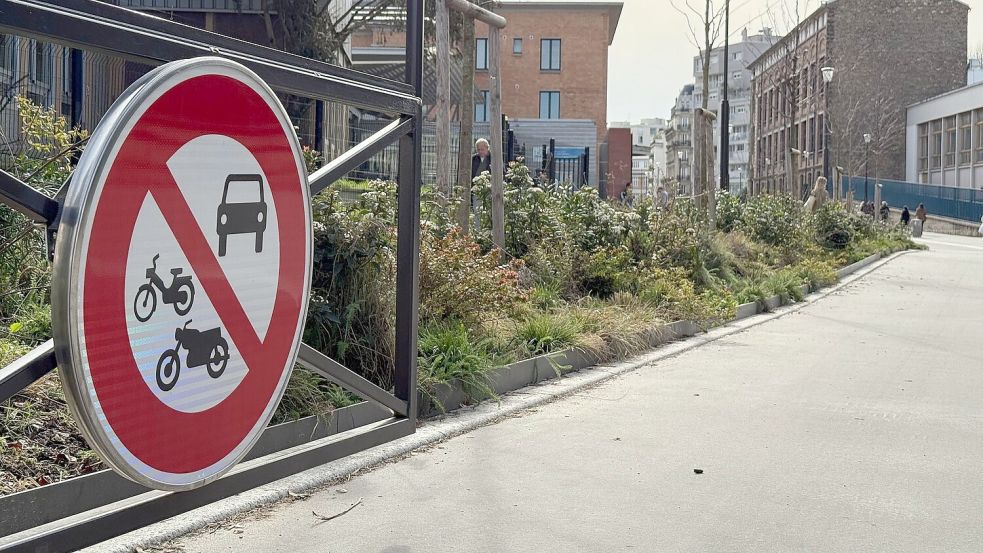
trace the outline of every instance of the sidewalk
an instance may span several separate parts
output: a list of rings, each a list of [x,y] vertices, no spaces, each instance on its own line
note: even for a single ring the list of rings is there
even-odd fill
[[[902,256],[851,285],[795,313],[611,380],[607,384],[455,438],[312,495],[183,539],[171,546],[187,552],[252,551],[425,552],[720,551],[979,551],[983,546],[978,514],[983,508],[983,407],[978,391],[983,388],[980,316],[983,310],[983,242],[962,237],[929,235],[931,251]],[[357,507],[333,520],[321,520],[344,511],[357,502]]]

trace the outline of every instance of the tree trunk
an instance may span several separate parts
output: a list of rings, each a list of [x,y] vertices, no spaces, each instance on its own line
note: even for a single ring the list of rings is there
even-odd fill
[[[450,47],[449,24],[449,11],[445,0],[436,0],[436,16],[435,20],[437,43],[437,82],[436,105],[437,126],[436,133],[436,185],[441,205],[445,205],[446,201],[453,196],[453,190],[451,185],[450,152]]]
[[[504,170],[502,126],[501,89],[500,67],[501,30],[496,28],[489,28],[488,54],[489,58],[489,72],[491,84],[491,107],[490,111],[491,143],[491,172],[492,188],[491,192],[492,206],[492,236],[494,244],[504,250],[505,246],[504,213],[504,184],[503,180]]]
[[[458,167],[457,185],[461,187],[461,200],[457,216],[458,224],[464,234],[469,232],[469,217],[471,209],[471,151],[473,139],[474,106],[475,30],[474,20],[465,17],[462,27],[461,42],[463,46],[460,109],[459,108],[460,120]]]

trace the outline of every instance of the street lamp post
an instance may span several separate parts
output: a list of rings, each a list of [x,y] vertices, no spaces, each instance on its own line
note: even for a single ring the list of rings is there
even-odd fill
[[[829,106],[830,86],[835,74],[835,68],[828,66],[821,69],[824,82],[825,92],[824,91],[825,99],[824,136],[824,149],[823,172],[828,181],[832,186],[831,161],[831,122]]]
[[[869,198],[868,194],[869,172],[869,146],[872,139],[872,135],[868,133],[864,133],[863,137],[865,145],[865,189],[864,202],[866,203]]]
[[[677,166],[677,185],[679,189],[680,195],[683,191],[682,178],[682,168],[684,153],[683,155],[683,151],[677,152],[678,161]]]
[[[728,192],[730,187],[729,166],[729,159],[730,131],[729,120],[730,116],[729,109],[729,31],[730,9],[730,0],[725,0],[724,22],[723,73],[722,100],[720,106],[720,129],[721,133],[720,154],[720,189]],[[708,57],[711,52],[707,52]]]

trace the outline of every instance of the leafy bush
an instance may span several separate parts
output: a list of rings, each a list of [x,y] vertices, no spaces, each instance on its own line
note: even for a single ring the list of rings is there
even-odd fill
[[[803,211],[796,198],[788,196],[777,196],[764,195],[756,196],[749,200],[745,208],[743,217],[739,226],[748,236],[757,241],[786,250],[790,250],[799,246],[804,242],[805,230]]]
[[[844,249],[852,242],[856,229],[853,221],[841,204],[829,202],[823,205],[813,216],[813,225],[817,242],[822,246],[831,249]]]
[[[438,322],[453,320],[473,324],[483,319],[506,316],[528,300],[528,292],[519,286],[518,271],[522,266],[521,261],[514,261],[502,266],[499,251],[482,254],[478,244],[457,229],[442,238],[426,236],[422,239],[420,261],[420,310],[422,318]]]
[[[717,199],[716,216],[717,226],[721,231],[729,233],[735,230],[744,218],[744,206],[739,198],[728,193],[724,192]]]

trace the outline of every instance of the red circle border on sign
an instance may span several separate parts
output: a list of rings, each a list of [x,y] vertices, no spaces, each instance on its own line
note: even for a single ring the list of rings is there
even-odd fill
[[[164,473],[183,474],[203,471],[223,460],[249,437],[277,394],[293,350],[305,305],[308,260],[306,180],[300,172],[293,142],[267,101],[248,85],[224,75],[201,75],[179,82],[156,99],[127,134],[109,168],[94,213],[85,261],[81,305],[86,358],[92,384],[108,425],[123,447],[147,466]],[[169,227],[185,253],[250,370],[235,390],[224,401],[202,412],[184,413],[166,406],[147,386],[134,359],[127,328],[127,300],[125,292],[125,263],[137,217],[148,192],[158,203]],[[166,164],[180,147],[204,135],[225,135],[239,142],[253,154],[266,177],[277,212],[279,239],[279,280],[267,337],[260,341],[220,268],[216,257],[197,224],[191,228],[171,222],[194,220]]]

